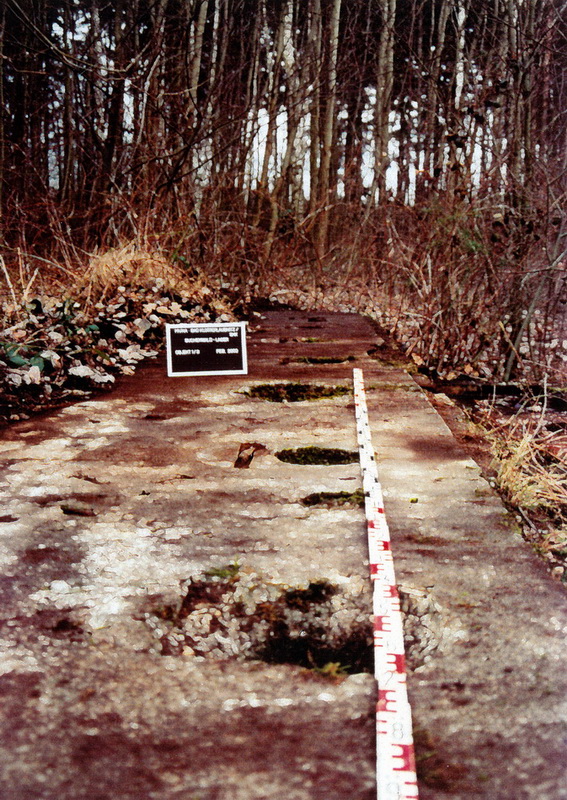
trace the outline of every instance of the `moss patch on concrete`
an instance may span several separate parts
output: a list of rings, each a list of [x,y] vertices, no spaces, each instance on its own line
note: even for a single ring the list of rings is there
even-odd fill
[[[352,354],[347,356],[339,356],[335,357],[331,356],[322,356],[318,357],[314,356],[302,356],[282,359],[281,363],[300,363],[314,365],[319,365],[340,364],[348,362],[352,362],[356,360]]]
[[[314,446],[309,446],[292,449],[284,449],[276,453],[276,457],[281,461],[301,465],[332,465],[353,463],[358,462],[359,458],[358,451],[350,451],[338,448],[326,448]]]
[[[322,505],[327,507],[354,506],[360,507],[364,506],[365,500],[364,490],[358,489],[353,492],[317,492],[308,495],[301,500],[302,504],[309,507],[318,505]]]
[[[329,386],[313,384],[293,383],[275,383],[273,384],[260,384],[249,388],[246,393],[250,397],[267,400],[271,402],[296,402],[344,396],[351,393],[351,389],[343,385]]]

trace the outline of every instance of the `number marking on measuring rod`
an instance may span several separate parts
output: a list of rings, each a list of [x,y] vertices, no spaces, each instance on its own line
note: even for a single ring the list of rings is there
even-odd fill
[[[362,370],[354,368],[353,375],[355,410],[367,523],[370,575],[373,586],[374,647],[375,675],[378,685],[378,698],[376,714],[377,746],[377,800],[416,800],[418,794],[410,707],[407,694],[404,644],[400,603],[395,577],[389,530],[384,510],[384,504],[371,439]]]

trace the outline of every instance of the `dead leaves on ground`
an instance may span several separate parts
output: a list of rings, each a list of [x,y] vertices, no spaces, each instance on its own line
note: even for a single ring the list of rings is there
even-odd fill
[[[165,279],[157,278],[151,286],[128,287],[121,285],[113,289],[112,295],[93,303],[84,298],[40,296],[22,305],[3,303],[5,327],[0,333],[0,423],[27,418],[30,412],[52,406],[64,401],[87,397],[94,391],[110,387],[119,375],[131,375],[141,361],[156,356],[163,345],[165,322],[189,322],[228,321],[233,318],[228,304],[216,298],[212,290],[197,282],[193,293],[188,287],[178,293],[166,287]]]

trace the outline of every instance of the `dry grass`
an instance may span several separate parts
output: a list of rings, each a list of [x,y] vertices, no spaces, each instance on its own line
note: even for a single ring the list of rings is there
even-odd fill
[[[141,244],[137,241],[132,241],[101,253],[83,254],[83,266],[77,264],[73,271],[48,259],[20,255],[19,264],[13,263],[8,266],[0,255],[0,299],[6,317],[17,319],[27,317],[26,304],[35,297],[45,298],[66,296],[77,298],[86,309],[96,302],[103,302],[125,291],[140,289],[175,294],[192,298],[196,302],[211,302],[213,298],[211,290],[197,271],[189,268],[186,262],[180,260],[175,263],[157,247]],[[32,266],[36,267],[30,277]]]
[[[543,509],[554,514],[562,511],[567,503],[567,465],[564,460],[552,455],[548,445],[553,443],[554,436],[538,437],[537,433],[526,431],[520,438],[516,438],[517,434],[512,433],[508,438],[500,440],[494,439],[493,449],[498,460],[497,471],[497,478],[499,485],[513,504],[527,510]]]
[[[554,563],[567,566],[567,440],[563,430],[546,431],[538,422],[513,417],[506,425],[495,425],[488,430],[488,437],[494,457],[498,488],[511,505],[518,509],[531,528],[530,537],[538,549]]]
[[[120,286],[150,288],[155,285],[165,291],[175,292],[179,294],[190,293],[193,298],[206,288],[200,278],[189,277],[182,268],[173,265],[160,251],[142,248],[133,241],[122,246],[92,256],[85,272],[79,283],[78,288],[88,302],[103,301],[106,297],[115,293]]]

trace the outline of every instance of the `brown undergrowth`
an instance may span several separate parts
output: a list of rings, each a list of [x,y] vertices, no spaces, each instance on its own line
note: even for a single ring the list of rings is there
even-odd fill
[[[496,402],[489,400],[479,400],[471,404],[458,404],[443,393],[433,391],[430,395],[433,403],[461,445],[480,466],[485,477],[499,493],[507,506],[516,515],[524,537],[544,560],[556,578],[567,582],[567,413],[548,409],[543,398],[533,398],[519,409],[506,398]]]
[[[567,561],[567,425],[565,421],[556,422],[551,414],[547,420],[542,413],[531,414],[523,412],[505,420],[497,415],[487,415],[484,425],[494,458],[497,486],[506,501],[522,515],[526,537],[549,563],[554,573],[565,581]]]

